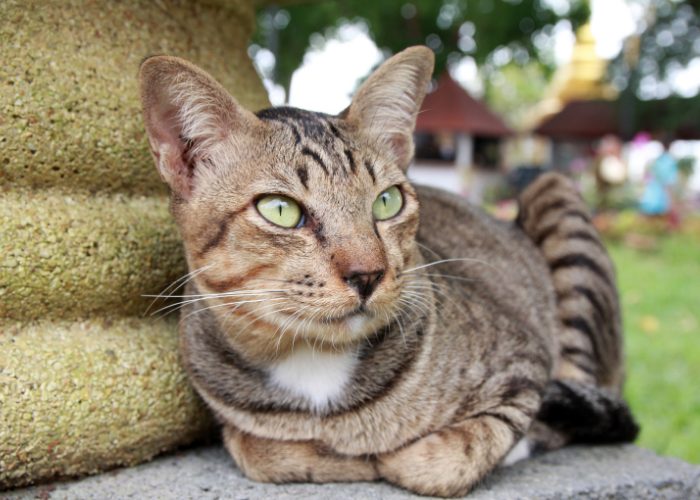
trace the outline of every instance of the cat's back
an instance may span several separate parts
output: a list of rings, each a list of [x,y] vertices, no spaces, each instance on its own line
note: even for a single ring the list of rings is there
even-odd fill
[[[416,190],[419,196],[421,212],[421,221],[418,238],[444,246],[447,253],[455,253],[449,257],[457,257],[467,249],[476,255],[487,255],[494,256],[494,252],[499,254],[503,244],[509,246],[509,252],[516,247],[531,255],[536,252],[536,248],[513,224],[496,219],[468,202],[465,197],[434,187],[415,185]]]
[[[452,299],[469,306],[477,314],[483,317],[484,324],[493,324],[497,319],[519,324],[541,339],[553,354],[556,349],[556,300],[550,272],[540,251],[524,233],[512,223],[498,220],[471,204],[463,197],[437,188],[416,186],[420,201],[421,217],[417,240],[430,274]],[[445,317],[446,328],[459,329],[459,320]]]
[[[416,185],[421,207],[421,216],[418,237],[422,252],[428,263],[443,259],[463,259],[435,266],[432,272],[448,274],[447,268],[457,268],[460,273],[498,283],[506,288],[519,288],[523,291],[535,292],[542,300],[553,300],[554,293],[549,271],[540,251],[520,229],[510,222],[498,220],[468,202],[464,197],[436,188]]]

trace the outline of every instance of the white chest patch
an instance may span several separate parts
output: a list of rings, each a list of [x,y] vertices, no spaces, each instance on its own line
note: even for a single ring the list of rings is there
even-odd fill
[[[355,352],[337,353],[327,353],[314,351],[305,347],[298,349],[288,357],[271,367],[269,371],[271,383],[297,396],[305,398],[314,410],[320,412],[326,409],[330,403],[338,399],[342,394],[353,373],[358,361]]]

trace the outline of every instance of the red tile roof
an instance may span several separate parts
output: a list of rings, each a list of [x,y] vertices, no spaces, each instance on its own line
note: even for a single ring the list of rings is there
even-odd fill
[[[630,117],[629,129],[626,134],[623,128],[624,117],[620,102],[596,100],[568,102],[558,113],[546,118],[534,129],[534,133],[560,140],[591,140],[610,134],[629,139],[635,134],[642,131],[654,134],[670,133],[675,139],[700,140],[700,128],[697,117],[700,110],[700,97],[688,98],[671,97],[666,99],[645,101],[635,100],[632,104],[634,116]]]
[[[533,132],[556,139],[596,139],[609,134],[620,135],[620,125],[615,103],[610,101],[592,100],[588,101],[573,101],[568,103],[557,113],[546,118]]]
[[[473,98],[457,83],[446,72],[439,79],[435,90],[426,96],[417,119],[416,131],[432,133],[443,131],[464,132],[472,135],[498,137],[512,134],[513,132],[498,115],[493,112],[482,102]]]

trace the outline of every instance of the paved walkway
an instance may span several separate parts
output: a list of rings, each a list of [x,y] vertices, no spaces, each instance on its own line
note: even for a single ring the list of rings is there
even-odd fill
[[[224,499],[246,500],[261,499],[313,499],[390,500],[410,498],[411,494],[383,483],[360,483],[319,485],[309,484],[275,485],[254,483],[243,478],[222,448],[214,446],[190,450],[162,457],[148,464],[114,471],[72,482],[58,483],[0,494],[3,499],[157,499],[172,500],[199,499],[205,500]],[[588,500],[597,498],[634,499],[654,498],[687,500],[700,498],[700,467],[671,458],[660,457],[649,451],[629,445],[617,447],[572,447],[532,459],[498,471],[469,496],[470,500],[545,499],[571,498]]]

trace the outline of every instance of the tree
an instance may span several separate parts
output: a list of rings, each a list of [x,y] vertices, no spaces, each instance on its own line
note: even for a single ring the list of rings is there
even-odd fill
[[[627,90],[643,99],[664,98],[674,93],[674,89],[668,84],[668,77],[685,67],[695,58],[700,58],[700,0],[648,0],[638,5],[643,6],[637,19],[637,32],[631,35],[626,41],[624,49],[610,65],[610,79],[621,90]]]
[[[627,39],[623,50],[609,65],[609,78],[621,92],[619,100],[622,132],[626,136],[631,136],[636,130],[656,124],[659,130],[664,130],[678,134],[679,130],[695,122],[693,129],[697,130],[697,111],[700,107],[700,97],[697,93],[700,83],[692,82],[696,88],[676,89],[669,82],[669,78],[695,60],[700,60],[700,0],[647,0],[638,4],[641,8],[637,21],[637,31]],[[665,103],[644,103],[651,99],[664,99]],[[697,95],[688,95],[688,89]]]
[[[258,30],[254,41],[257,46],[268,48],[275,56],[274,68],[268,75],[288,92],[292,75],[310,46],[320,47],[346,22],[364,22],[377,45],[388,53],[394,53],[410,45],[427,44],[436,53],[436,74],[465,57],[471,57],[478,66],[486,100],[514,124],[531,104],[538,101],[555,67],[552,47],[556,23],[568,22],[573,32],[589,18],[588,2],[583,0],[319,0],[263,9],[258,14]],[[669,114],[664,116],[669,131],[691,122],[690,111],[700,108],[700,94],[696,95],[698,84],[679,89],[669,85],[669,76],[700,60],[700,0],[626,0],[632,11],[637,13],[638,30],[625,41],[625,49],[609,66],[609,79],[620,91],[620,106],[623,134],[627,136],[638,130],[658,106],[645,106],[640,100],[672,97],[678,91],[684,99],[675,99],[680,105],[663,105]]]
[[[477,64],[494,67],[535,65],[549,74],[554,68],[554,61],[546,51],[555,25],[562,20],[569,21],[574,30],[589,18],[588,3],[584,0],[572,0],[568,2],[539,0],[333,0],[291,5],[283,9],[272,7],[259,11],[255,44],[272,50],[276,63],[271,78],[288,92],[293,72],[300,64],[313,36],[316,45],[331,36],[342,23],[362,21],[367,24],[371,36],[381,49],[394,53],[410,45],[425,44],[432,48],[436,55],[436,74],[442,72],[448,65],[464,56],[472,56]]]

